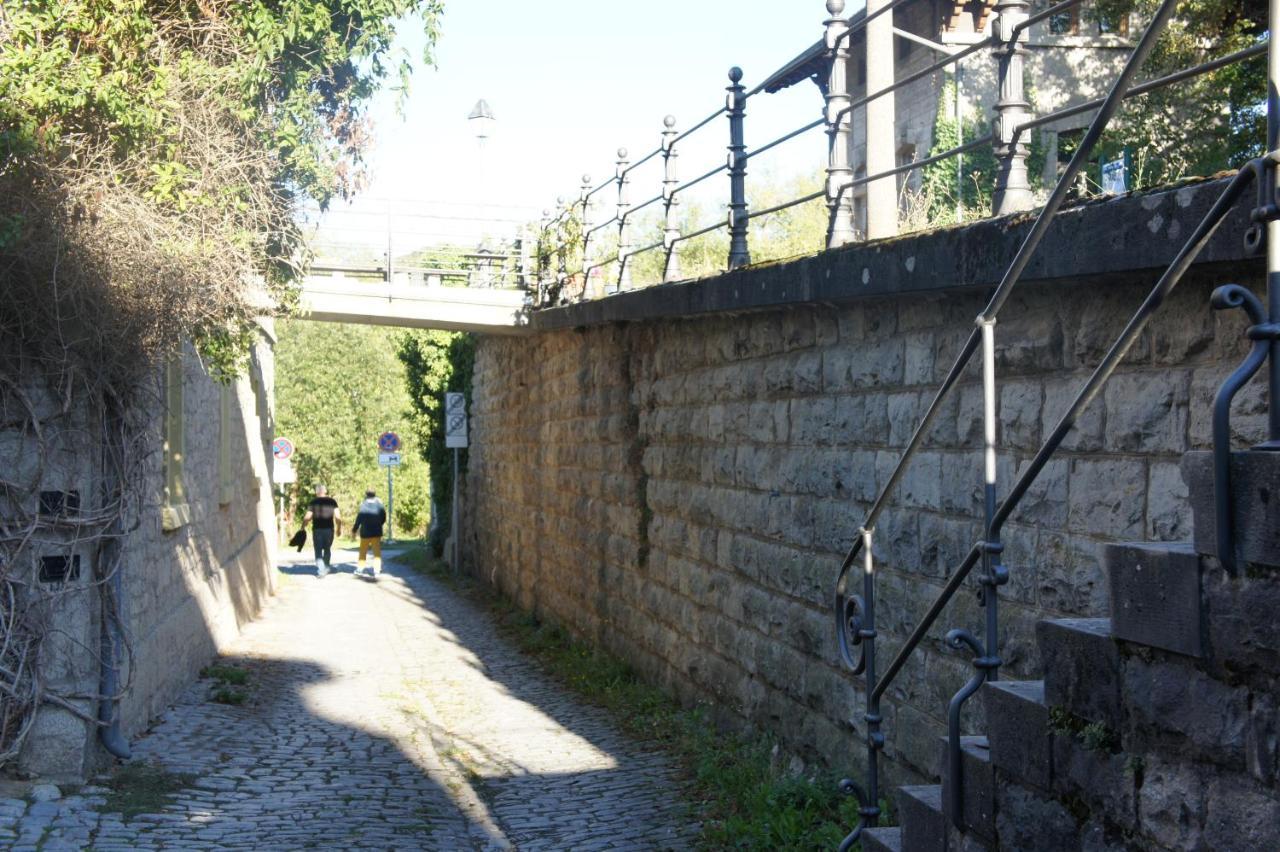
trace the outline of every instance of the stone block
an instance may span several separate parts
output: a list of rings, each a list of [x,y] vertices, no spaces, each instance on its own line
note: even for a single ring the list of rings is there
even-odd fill
[[[1219,674],[1280,676],[1280,617],[1280,572],[1264,569],[1249,572],[1246,576],[1231,577],[1214,560],[1206,562],[1202,582],[1207,611],[1207,652],[1211,669]]]
[[[999,837],[999,848],[1007,850],[1024,850],[1038,852],[1076,852],[1080,849],[1079,826],[1069,810],[1060,802],[1017,784],[998,784],[996,794],[996,824]]]
[[[1060,707],[1082,718],[1117,729],[1120,718],[1120,686],[1119,653],[1111,632],[1109,619],[1062,619],[1040,621],[1037,626],[1037,637],[1044,667],[1045,701],[1051,707]]]
[[[1137,828],[1147,841],[1144,845],[1164,849],[1209,849],[1202,842],[1202,832],[1206,813],[1205,792],[1205,779],[1203,771],[1187,764],[1149,754],[1145,761],[1142,786],[1137,791]]]
[[[912,852],[946,852],[946,818],[943,811],[941,785],[901,786],[897,792],[898,820],[902,828],[903,848]]]
[[[1185,448],[1188,413],[1188,380],[1186,374],[1176,371],[1163,371],[1117,374],[1108,383],[1104,392],[1107,423],[1105,442],[1108,449],[1120,452],[1178,452]]]
[[[999,408],[1000,446],[1031,451],[1037,449],[1040,441],[1041,412],[1043,405],[1043,389],[1038,381],[1016,381],[1003,384],[1000,389]]]
[[[1268,566],[1280,566],[1280,475],[1280,453],[1259,451],[1232,452],[1231,466],[1232,521],[1238,557],[1247,562]],[[1182,471],[1190,494],[1196,551],[1217,556],[1217,544],[1215,498],[1212,452],[1192,452],[1184,455]]]
[[[1145,514],[1145,491],[1147,479],[1144,460],[1131,458],[1106,458],[1102,459],[1071,459],[1069,477],[1070,498],[1069,521],[1073,530],[1114,538],[1139,538],[1142,533]]]
[[[1025,784],[1048,791],[1051,784],[1052,735],[1049,728],[1049,720],[1043,681],[997,681],[985,684],[983,689],[986,711],[986,725],[992,762],[999,771]]]
[[[1052,737],[1053,793],[1060,797],[1071,797],[1084,803],[1093,813],[1103,815],[1113,823],[1127,828],[1135,825],[1135,777],[1130,757],[1123,753],[1112,753],[1104,747],[1092,748],[1077,735],[1062,734]]]
[[[1205,820],[1202,837],[1203,848],[1215,850],[1255,850],[1274,849],[1280,846],[1280,791],[1260,788],[1247,777],[1231,774],[1214,778],[1206,785],[1205,806]]]
[[[1148,662],[1136,656],[1128,656],[1122,664],[1122,697],[1128,718],[1127,727],[1134,740],[1175,750],[1184,758],[1243,767],[1249,715],[1248,689],[1225,684],[1175,658]]]
[[[897,827],[866,828],[861,835],[862,852],[903,852],[904,848],[902,841],[901,829]]]
[[[1111,596],[1112,630],[1116,638],[1193,657],[1204,656],[1204,609],[1201,591],[1201,559],[1189,545],[1137,544],[1110,544],[1103,549]]]
[[[1181,475],[1180,466],[1175,462],[1152,461],[1149,467],[1147,502],[1146,538],[1157,541],[1179,541],[1188,539],[1192,533],[1192,521],[1188,490]]]
[[[961,740],[961,806],[962,820],[966,830],[990,842],[995,842],[995,779],[987,738],[980,736],[963,736]],[[948,739],[944,736],[939,742],[942,771],[942,798],[944,813],[951,814],[953,793],[947,768]]]

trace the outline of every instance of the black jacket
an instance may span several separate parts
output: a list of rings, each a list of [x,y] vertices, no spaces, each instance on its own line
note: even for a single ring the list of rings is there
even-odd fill
[[[386,511],[381,502],[375,498],[367,498],[360,505],[353,527],[353,532],[363,538],[374,538],[383,536],[383,527],[387,519]]]

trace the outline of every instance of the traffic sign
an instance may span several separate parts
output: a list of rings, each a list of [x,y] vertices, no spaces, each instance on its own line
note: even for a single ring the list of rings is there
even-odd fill
[[[398,466],[401,462],[401,454],[392,452],[384,452],[379,454],[379,464],[382,466],[391,467]]]
[[[278,437],[273,441],[272,448],[273,454],[276,459],[285,460],[289,459],[294,454],[295,448],[291,440],[284,437]]]
[[[396,433],[388,431],[381,434],[378,439],[378,447],[382,453],[394,453],[398,451],[402,445],[399,437]]]
[[[446,448],[466,448],[468,444],[468,436],[466,407],[464,394],[456,392],[446,392],[445,417],[446,421],[445,426]]]
[[[284,485],[296,483],[297,479],[296,471],[293,466],[290,459],[277,457],[274,463],[273,470],[273,476],[274,482],[278,485]]]

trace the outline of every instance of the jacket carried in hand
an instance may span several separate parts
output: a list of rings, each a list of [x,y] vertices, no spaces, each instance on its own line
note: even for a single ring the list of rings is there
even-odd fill
[[[360,505],[353,527],[353,532],[361,538],[383,537],[383,527],[386,522],[387,516],[384,506],[377,498],[366,498]]]

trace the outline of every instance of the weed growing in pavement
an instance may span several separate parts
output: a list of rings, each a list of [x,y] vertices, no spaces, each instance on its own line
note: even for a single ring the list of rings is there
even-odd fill
[[[154,763],[126,763],[113,772],[103,784],[109,789],[102,811],[106,813],[119,813],[126,819],[141,814],[162,812],[172,796],[195,783],[196,775],[188,773],[173,773]]]
[[[469,579],[456,577],[443,563],[430,557],[424,547],[414,546],[402,555],[414,570],[444,582],[492,612],[501,632],[582,697],[607,709],[623,729],[634,736],[662,745],[686,771],[692,811],[702,828],[700,843],[706,849],[767,850],[827,850],[835,848],[858,819],[858,801],[840,794],[835,773],[796,775],[777,765],[775,742],[767,737],[727,734],[718,730],[703,708],[682,709],[662,691],[643,682],[633,668],[613,655],[575,639],[561,627],[538,619]]]
[[[210,699],[215,702],[235,706],[243,705],[249,696],[245,691],[229,687],[217,687],[211,694]]]
[[[245,669],[232,665],[213,664],[200,670],[200,677],[217,680],[227,685],[242,686],[248,683],[248,673]]]

